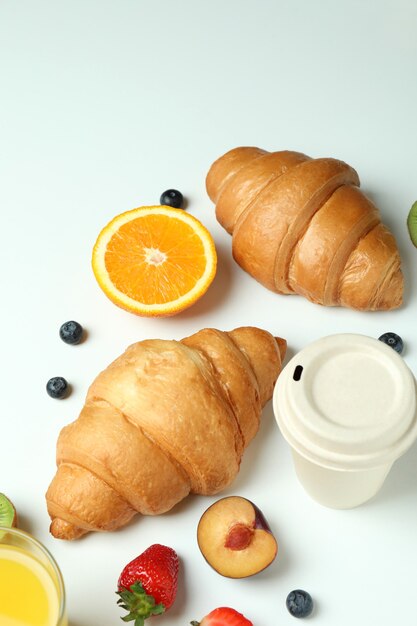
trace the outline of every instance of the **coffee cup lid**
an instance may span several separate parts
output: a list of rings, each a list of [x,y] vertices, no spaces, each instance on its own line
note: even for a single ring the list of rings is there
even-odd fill
[[[321,466],[337,469],[351,470],[375,467],[394,461],[409,448],[417,436],[416,382],[412,373],[400,355],[384,343],[373,338],[356,334],[338,334],[325,337],[311,344],[294,356],[281,372],[274,391],[273,402],[275,416],[283,436],[298,453]]]

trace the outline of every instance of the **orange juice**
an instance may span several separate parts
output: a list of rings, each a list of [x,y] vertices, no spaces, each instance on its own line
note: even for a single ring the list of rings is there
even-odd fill
[[[67,626],[63,612],[63,591],[62,580],[54,563],[49,561],[51,557],[43,547],[28,536],[22,538],[33,543],[35,547],[41,547],[38,555],[35,550],[24,549],[21,541],[13,540],[14,535],[8,531],[0,541],[0,626]],[[12,537],[12,541],[6,542],[8,534]]]

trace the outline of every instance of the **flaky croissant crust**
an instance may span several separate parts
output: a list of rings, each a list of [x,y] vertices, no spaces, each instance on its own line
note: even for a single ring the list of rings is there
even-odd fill
[[[285,341],[274,337],[267,332],[253,327],[242,327],[229,332],[205,329],[181,341],[147,340],[136,343],[98,375],[88,391],[85,405],[78,419],[61,430],[57,446],[57,472],[46,495],[52,534],[57,538],[74,539],[91,530],[113,530],[127,523],[136,512],[153,515],[166,512],[189,493],[214,494],[228,486],[237,474],[243,452],[258,430],[262,407],[270,399],[286,348]]]
[[[241,267],[272,291],[283,294],[299,294],[316,303],[331,306],[344,306],[361,310],[388,310],[402,305],[403,279],[400,267],[401,262],[394,237],[381,222],[378,209],[359,189],[359,179],[355,170],[342,161],[329,158],[313,159],[301,153],[288,151],[272,152],[250,147],[242,147],[231,150],[217,160],[210,169],[206,182],[208,194],[216,206],[216,218],[232,236],[233,256]]]

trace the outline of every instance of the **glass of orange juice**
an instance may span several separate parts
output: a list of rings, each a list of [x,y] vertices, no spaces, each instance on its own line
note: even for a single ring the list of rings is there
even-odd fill
[[[0,527],[0,626],[68,626],[65,605],[65,591],[61,573],[55,561],[49,552],[42,544],[25,532],[14,528]]]

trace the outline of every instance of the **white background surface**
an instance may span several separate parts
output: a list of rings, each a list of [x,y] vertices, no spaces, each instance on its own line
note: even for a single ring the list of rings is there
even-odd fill
[[[378,497],[353,511],[330,511],[312,502],[297,483],[287,448],[273,420],[270,405],[265,409],[260,433],[246,452],[238,479],[226,493],[248,496],[263,510],[279,541],[280,553],[273,565],[260,575],[246,580],[225,580],[209,568],[198,551],[194,532],[201,512],[217,498],[189,497],[170,513],[158,518],[137,518],[128,528],[113,534],[94,534],[72,544],[51,539],[43,495],[54,472],[55,443],[59,430],[79,414],[88,385],[97,373],[134,341],[149,337],[180,338],[207,325],[225,329],[241,325],[258,325],[286,338],[292,354],[317,337],[334,332],[358,332],[377,337],[385,331],[399,332],[406,344],[405,359],[416,373],[417,250],[410,243],[405,225],[408,210],[416,197],[417,130],[416,117],[417,6],[413,0],[369,1],[177,0],[85,0],[59,1],[1,0],[0,5],[0,88],[1,332],[0,489],[14,500],[21,516],[21,526],[43,541],[56,557],[65,577],[71,626],[112,626],[120,623],[114,592],[121,567],[153,542],[167,543],[178,551],[182,562],[177,602],[165,616],[152,619],[154,625],[181,626],[224,604],[244,612],[258,626],[295,624],[285,607],[286,594],[295,587],[309,589],[317,604],[309,622],[326,626],[413,624],[417,619],[409,599],[415,596],[417,489],[415,478],[417,447],[396,463]],[[363,313],[318,307],[300,298],[273,295],[240,270],[232,260],[230,238],[217,223],[203,183],[211,161],[237,145],[255,145],[268,149],[297,149],[313,156],[333,156],[347,161],[358,170],[363,188],[379,206],[384,220],[394,232],[401,251],[406,282],[405,304],[401,310],[387,313]],[[107,300],[96,284],[90,268],[90,250],[101,227],[116,214],[136,206],[157,203],[162,190],[177,187],[189,198],[189,211],[211,229],[219,251],[219,272],[208,294],[191,309],[171,319],[142,320],[119,309]],[[87,342],[73,348],[58,338],[59,325],[69,319],[79,320],[88,331]],[[64,375],[74,387],[70,399],[53,401],[45,392],[45,382],[53,375]]]

